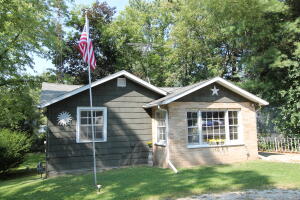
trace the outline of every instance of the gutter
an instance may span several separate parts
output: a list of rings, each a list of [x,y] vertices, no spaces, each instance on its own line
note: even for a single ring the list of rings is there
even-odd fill
[[[170,158],[169,143],[169,130],[168,115],[168,110],[164,109],[161,108],[159,104],[158,106],[158,110],[161,110],[167,112],[167,142],[166,146],[167,150],[167,163],[175,173],[178,173],[178,171],[171,161]]]

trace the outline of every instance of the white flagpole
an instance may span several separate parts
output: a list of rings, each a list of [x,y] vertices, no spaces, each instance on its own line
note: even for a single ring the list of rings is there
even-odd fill
[[[94,183],[96,187],[97,185],[97,178],[96,171],[97,173],[96,167],[95,144],[95,137],[94,126],[93,113],[92,109],[93,107],[92,94],[91,79],[90,64],[88,61],[88,66],[89,84],[89,88],[90,104],[91,114],[92,136],[92,140],[93,156],[93,160],[94,178]],[[86,19],[86,23],[87,39],[87,43],[88,45],[89,43],[89,25],[88,21],[87,14],[85,15]],[[87,44],[87,50],[88,56],[89,57],[90,57],[89,52],[89,48]]]

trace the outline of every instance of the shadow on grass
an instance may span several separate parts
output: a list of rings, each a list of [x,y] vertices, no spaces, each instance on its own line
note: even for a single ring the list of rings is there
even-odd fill
[[[92,187],[93,179],[92,175],[70,176],[59,177],[46,180],[29,180],[22,184],[15,181],[9,181],[4,185],[0,184],[0,198],[9,199],[99,199],[103,200],[110,199],[137,199],[177,197],[199,193],[207,193],[234,190],[262,188],[272,187],[272,182],[265,176],[251,170],[235,170],[229,166],[224,165],[220,166],[214,166],[180,170],[179,174],[175,174],[170,170],[166,169],[142,167],[130,168],[113,170],[98,174],[98,181],[104,186],[102,193],[97,195],[95,189]],[[11,193],[3,193],[4,190]]]

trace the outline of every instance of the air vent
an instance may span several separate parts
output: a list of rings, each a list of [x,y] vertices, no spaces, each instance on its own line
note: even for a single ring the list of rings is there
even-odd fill
[[[126,87],[126,78],[118,78],[117,81],[117,86],[120,87]]]

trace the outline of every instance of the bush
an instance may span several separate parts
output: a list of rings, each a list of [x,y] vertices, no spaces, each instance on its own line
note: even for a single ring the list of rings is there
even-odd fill
[[[4,129],[0,130],[0,173],[4,173],[8,171],[8,169],[15,167],[16,167],[24,161],[25,153],[29,151],[31,144],[31,140],[27,137],[25,133],[21,132],[12,131],[8,129]]]

